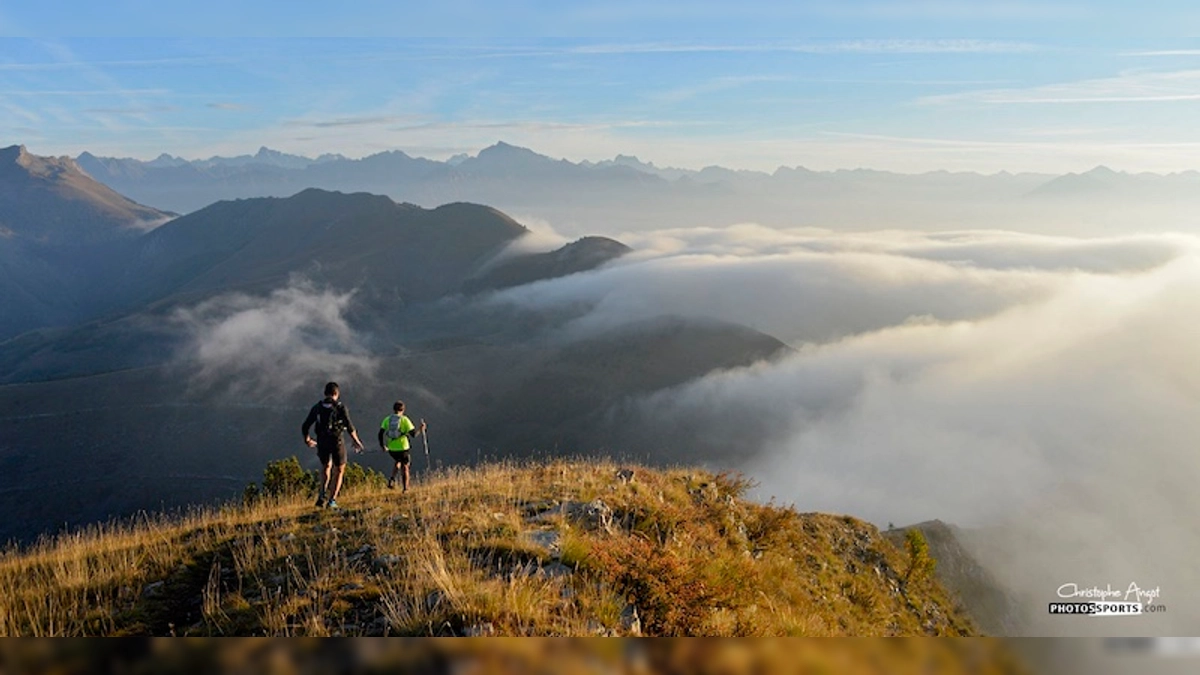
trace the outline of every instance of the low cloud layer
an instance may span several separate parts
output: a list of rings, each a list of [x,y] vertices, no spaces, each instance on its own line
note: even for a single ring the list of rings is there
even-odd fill
[[[304,280],[295,282],[266,296],[227,294],[175,312],[174,321],[190,338],[184,357],[195,366],[194,382],[198,387],[223,389],[235,394],[252,394],[261,398],[284,397],[300,388],[312,389],[316,383],[371,372],[374,362],[344,318],[353,294],[319,289]]]
[[[759,492],[809,510],[849,513],[882,524],[906,524],[936,518],[985,531],[985,560],[1031,607],[1030,624],[1037,633],[1113,632],[1159,634],[1194,626],[1200,612],[1185,605],[1200,583],[1195,564],[1200,548],[1190,516],[1200,510],[1200,456],[1193,450],[1200,435],[1200,323],[1200,238],[1172,235],[1083,240],[993,232],[920,234],[893,232],[842,235],[816,231],[774,231],[748,225],[736,230],[684,230],[631,238],[641,253],[605,270],[506,291],[493,300],[531,307],[587,307],[564,334],[567,338],[661,314],[714,318],[746,324],[790,342],[798,351],[782,360],[719,373],[641,399],[623,413],[666,429],[711,425],[715,437],[732,449],[751,441],[755,453],[741,467],[762,483]],[[1060,584],[1159,587],[1172,613],[1113,622],[1056,621],[1044,615]]]
[[[638,251],[605,270],[516,288],[496,296],[496,301],[534,308],[590,306],[590,312],[565,328],[567,335],[583,335],[668,313],[706,317],[748,325],[792,344],[822,342],[914,321],[978,320],[1017,305],[1045,300],[1070,276],[1135,273],[1163,264],[1196,244],[1190,239],[1171,236],[1083,240],[992,232],[922,234],[890,232],[843,235],[819,230],[779,230],[751,225],[728,228],[700,228],[620,236]]]

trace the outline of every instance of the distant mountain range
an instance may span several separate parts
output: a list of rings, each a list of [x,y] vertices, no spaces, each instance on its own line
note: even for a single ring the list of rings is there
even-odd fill
[[[222,199],[290,195],[309,187],[353,192],[365,191],[428,207],[455,201],[483,202],[510,213],[547,220],[565,235],[613,234],[650,228],[714,225],[751,221],[773,226],[810,226],[862,229],[885,227],[931,228],[994,227],[1039,231],[1103,232],[1149,221],[1164,228],[1191,227],[1191,216],[1181,208],[1200,204],[1200,173],[1192,171],[1165,175],[1124,173],[1101,167],[1079,174],[931,172],[920,174],[901,174],[867,169],[814,171],[799,167],[782,167],[770,173],[710,166],[699,170],[663,168],[624,154],[602,162],[571,162],[500,142],[472,156],[460,155],[443,162],[416,157],[397,150],[355,159],[330,154],[313,159],[262,148],[254,155],[189,161],[165,155],[150,161],[97,157],[85,151],[75,161],[94,178],[139,201],[172,211],[190,212]]]

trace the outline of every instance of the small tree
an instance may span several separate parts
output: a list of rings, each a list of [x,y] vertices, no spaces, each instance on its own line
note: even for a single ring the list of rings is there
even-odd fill
[[[930,554],[927,540],[921,531],[915,528],[910,528],[906,533],[905,547],[909,557],[908,566],[904,575],[904,581],[906,585],[910,580],[917,581],[927,578],[933,574],[936,567],[936,561]]]
[[[249,483],[243,493],[243,502],[249,504],[267,496],[276,498],[310,494],[316,491],[320,483],[320,473],[316,471],[304,471],[295,455],[286,459],[270,461],[265,468],[261,487],[256,483]],[[344,468],[343,488],[356,489],[360,487],[383,488],[388,480],[382,473],[373,469],[364,467],[356,463],[348,463]]]
[[[265,495],[280,497],[312,493],[316,490],[317,480],[313,473],[304,471],[295,455],[286,459],[270,461],[265,468],[261,492]]]

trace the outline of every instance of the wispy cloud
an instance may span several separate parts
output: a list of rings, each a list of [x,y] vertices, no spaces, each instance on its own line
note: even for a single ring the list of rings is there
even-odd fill
[[[1123,74],[1113,77],[1082,80],[1018,89],[991,89],[923,97],[916,100],[923,105],[985,104],[1065,104],[1166,102],[1200,100],[1200,69],[1168,72],[1139,72]]]
[[[705,95],[723,92],[749,85],[767,82],[784,82],[790,79],[782,76],[749,75],[751,76],[726,76],[713,78],[704,82],[671,89],[652,94],[651,98],[661,102],[676,103]]]
[[[323,119],[301,119],[289,120],[284,123],[288,126],[297,127],[322,128],[355,127],[378,127],[412,122],[414,118],[407,116],[373,115],[363,115],[361,116],[346,116]]]
[[[981,139],[958,139],[931,137],[910,137],[860,133],[827,131],[823,135],[842,138],[867,140],[918,146],[940,146],[964,149],[973,149],[1000,148],[1050,151],[1055,149],[1078,148],[1076,144],[1033,141],[993,141]],[[1200,147],[1200,141],[1164,141],[1152,142],[1113,141],[1100,144],[1098,147],[1113,148],[1117,147],[1124,148],[1152,149],[1161,148],[1191,148]]]
[[[914,19],[968,21],[994,21],[998,20],[1037,21],[1057,19],[1082,19],[1094,13],[1083,3],[1026,2],[1003,0],[992,2],[976,2],[968,0],[884,0],[864,3],[839,2],[819,3],[815,9],[816,13],[831,17],[850,18],[872,20],[891,20]]]
[[[42,117],[36,112],[15,104],[9,101],[1,101],[0,106],[10,117],[31,124],[36,125],[42,122]]]
[[[391,131],[506,131],[531,133],[546,132],[583,132],[619,129],[677,126],[683,124],[665,120],[653,121],[629,120],[586,123],[577,123],[530,120],[494,121],[474,121],[467,120],[452,122],[429,122],[420,124],[392,127]]]
[[[631,54],[724,52],[834,54],[838,53],[859,54],[916,54],[939,53],[1013,53],[1039,51],[1043,48],[1033,43],[989,40],[955,39],[920,40],[883,40],[872,39],[823,42],[787,43],[750,43],[738,44],[662,42],[658,43],[606,44],[584,45],[571,48],[567,51],[578,54]]]
[[[109,107],[82,108],[81,112],[88,113],[110,114],[135,116],[155,112],[168,112],[180,110],[179,106],[167,105],[155,105],[151,106]]]
[[[1183,56],[1200,56],[1200,49],[1175,49],[1171,50],[1158,50],[1136,51],[1120,52],[1119,56],[1142,57],[1160,57]]]
[[[219,110],[228,111],[243,111],[248,109],[248,107],[242,104],[223,102],[214,102],[206,104],[206,107]]]
[[[91,96],[162,95],[168,95],[172,93],[170,89],[160,88],[148,88],[146,89],[107,89],[67,90],[63,89],[55,90],[49,90],[29,89],[0,91],[0,96],[20,96],[27,97],[50,96],[58,97]]]
[[[159,68],[173,66],[197,66],[202,67],[235,62],[227,57],[180,57],[176,58],[114,60],[89,61],[72,58],[67,60],[48,62],[20,62],[0,63],[0,71],[20,72],[25,71],[48,71],[103,68]]]

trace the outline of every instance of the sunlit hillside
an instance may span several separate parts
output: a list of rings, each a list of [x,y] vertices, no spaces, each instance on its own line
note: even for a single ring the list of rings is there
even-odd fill
[[[977,630],[933,577],[929,561],[892,545],[875,527],[845,515],[807,514],[743,499],[744,479],[687,468],[660,470],[594,461],[491,465],[443,471],[416,483],[407,494],[384,488],[381,475],[355,468],[336,511],[314,508],[306,474],[291,459],[271,464],[259,489],[247,491],[246,503],[177,516],[152,516],[46,540],[27,549],[11,550],[0,561],[0,635],[608,635],[973,635]]]

